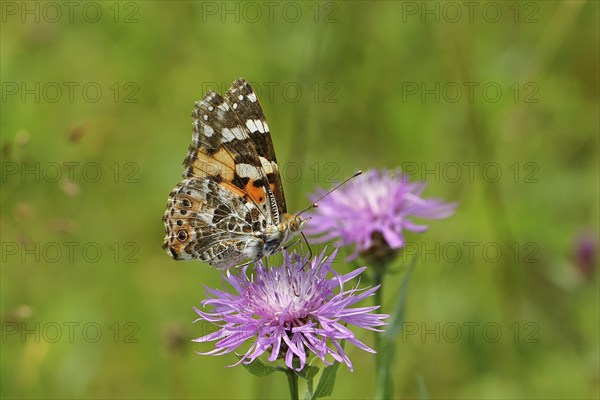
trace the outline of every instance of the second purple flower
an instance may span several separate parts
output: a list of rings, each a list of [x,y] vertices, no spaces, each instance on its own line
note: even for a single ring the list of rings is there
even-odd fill
[[[405,241],[403,231],[423,232],[427,230],[427,226],[418,224],[412,221],[412,217],[434,219],[445,218],[453,214],[456,207],[456,203],[447,203],[438,199],[424,199],[421,195],[426,186],[426,182],[409,182],[408,177],[397,171],[388,171],[370,170],[321,200],[315,210],[310,213],[311,219],[305,231],[308,235],[318,236],[315,240],[322,242],[338,238],[342,245],[355,244],[355,250],[350,259],[356,258],[359,254],[383,247],[393,250],[403,247]],[[320,189],[312,197],[313,201],[326,192]]]

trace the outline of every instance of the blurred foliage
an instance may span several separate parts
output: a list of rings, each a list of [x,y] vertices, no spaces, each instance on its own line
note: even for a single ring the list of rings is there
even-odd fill
[[[269,122],[282,170],[290,211],[307,205],[309,193],[359,169],[402,167],[429,181],[425,194],[461,203],[453,218],[430,223],[429,233],[407,237],[422,250],[407,299],[406,321],[411,327],[398,337],[395,390],[398,398],[415,398],[424,387],[432,398],[599,398],[599,320],[597,254],[599,188],[598,183],[599,5],[596,1],[476,2],[472,15],[462,2],[274,2],[153,2],[74,2],[72,15],[64,2],[2,2],[1,49],[1,107],[2,183],[0,224],[2,239],[1,296],[2,337],[0,396],[6,398],[278,398],[287,395],[287,383],[278,373],[258,380],[242,368],[225,369],[236,361],[234,356],[210,357],[195,354],[211,347],[189,342],[209,327],[194,323],[193,307],[204,297],[202,285],[219,286],[219,273],[197,262],[176,263],[163,253],[161,218],[169,191],[180,179],[182,161],[191,138],[189,112],[208,88],[223,91],[240,75],[255,84]],[[334,398],[366,398],[374,395],[373,356],[350,349],[356,372],[340,367]],[[384,305],[389,311],[402,277],[388,280]],[[578,255],[584,236],[588,239],[587,256]],[[372,344],[372,335],[360,333],[363,340]],[[73,180],[64,163],[73,163]],[[52,171],[60,164],[60,178]]]

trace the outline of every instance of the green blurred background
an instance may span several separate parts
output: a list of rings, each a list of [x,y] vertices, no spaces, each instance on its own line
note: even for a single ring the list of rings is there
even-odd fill
[[[317,186],[327,187],[358,169],[402,167],[416,179],[429,181],[425,194],[460,203],[456,216],[431,223],[428,234],[408,234],[407,261],[417,248],[421,251],[408,294],[407,329],[398,337],[394,395],[399,398],[419,397],[419,380],[432,398],[599,398],[598,185],[599,5],[596,1],[484,2],[106,2],[1,2],[2,6],[1,44],[2,244],[1,291],[1,397],[6,398],[287,398],[287,384],[283,375],[258,379],[239,367],[228,369],[235,356],[208,357],[195,354],[212,347],[189,342],[207,327],[197,323],[192,308],[204,298],[203,285],[220,286],[219,274],[201,262],[175,263],[162,250],[163,226],[161,220],[168,193],[180,178],[182,161],[191,138],[191,109],[208,88],[222,92],[241,75],[255,85],[268,120],[282,170],[290,210],[298,210]],[[356,372],[340,367],[334,398],[372,398],[374,394],[373,356],[356,349],[349,350]],[[383,309],[390,310],[402,276],[396,273],[388,278]],[[369,332],[357,332],[369,345],[374,342]],[[337,266],[342,272],[352,267],[340,261]]]

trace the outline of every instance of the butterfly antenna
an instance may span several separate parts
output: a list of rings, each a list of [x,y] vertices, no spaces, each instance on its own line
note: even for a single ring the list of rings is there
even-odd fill
[[[349,181],[358,176],[362,174],[362,170],[358,170],[355,174],[347,178],[343,181],[327,192],[320,197],[314,202],[310,205],[298,213],[296,214],[299,215],[313,208],[319,207],[318,206],[318,202],[333,192],[341,187]]]

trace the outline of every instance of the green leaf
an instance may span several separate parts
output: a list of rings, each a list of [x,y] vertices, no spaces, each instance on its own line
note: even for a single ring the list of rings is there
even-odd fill
[[[395,337],[400,333],[405,317],[406,300],[410,281],[419,253],[417,252],[412,259],[404,275],[395,305],[389,322],[385,329],[385,331],[382,336],[384,341],[389,342],[394,341]]]
[[[393,397],[393,380],[392,368],[395,357],[395,338],[401,331],[403,323],[405,319],[406,301],[410,280],[418,258],[419,253],[417,252],[411,261],[404,275],[389,322],[382,336],[377,349],[377,358],[376,363],[377,373],[376,392],[375,399],[388,399]]]
[[[395,355],[395,346],[393,342],[381,341],[381,348],[376,351],[378,351],[376,363],[377,362],[376,390],[375,399],[388,399],[392,398],[393,392],[393,385],[392,366]]]
[[[302,378],[306,379],[307,385],[306,391],[304,397],[305,400],[309,400],[313,398],[313,382],[314,378],[319,372],[320,368],[312,365],[313,361],[317,360],[316,356],[310,363],[305,366],[303,370],[298,373]]]
[[[316,399],[325,397],[330,396],[333,392],[336,376],[337,371],[339,367],[340,363],[334,361],[334,364],[324,369],[316,389],[313,394],[312,399]]]
[[[309,400],[313,399],[313,379],[311,378],[312,379],[307,379],[307,389],[304,398],[305,400]]]
[[[313,366],[304,366],[306,367],[301,370],[296,372],[298,376],[302,378],[307,380],[311,380],[316,376],[319,371],[319,367]]]
[[[254,361],[248,364],[241,362],[244,368],[254,375],[260,377],[264,377],[269,375],[274,372],[279,370],[279,368],[272,366],[270,366],[261,361],[260,359],[256,358]],[[235,354],[237,358],[242,360],[243,356]]]

